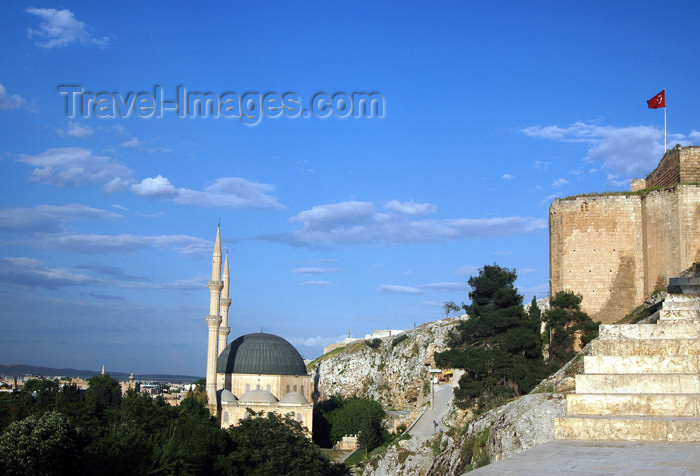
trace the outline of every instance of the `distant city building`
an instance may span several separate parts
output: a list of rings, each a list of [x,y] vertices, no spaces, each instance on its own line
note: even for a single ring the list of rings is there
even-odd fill
[[[248,415],[247,409],[257,412],[272,412],[290,417],[301,423],[311,434],[313,414],[312,393],[312,382],[301,355],[288,341],[275,335],[261,332],[244,335],[227,344],[227,340],[230,329],[228,325],[228,313],[230,305],[229,290],[230,278],[227,252],[223,268],[223,277],[220,231],[218,227],[214,249],[211,280],[209,284],[210,296],[210,312],[206,319],[208,327],[208,340],[206,386],[209,409],[217,418],[221,428],[233,426]]]

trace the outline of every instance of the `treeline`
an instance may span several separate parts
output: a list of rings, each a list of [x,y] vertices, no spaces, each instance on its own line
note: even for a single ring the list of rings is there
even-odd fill
[[[541,380],[557,370],[574,356],[576,343],[585,345],[598,335],[598,323],[594,323],[589,316],[580,310],[581,297],[571,292],[561,292],[550,299],[550,309],[542,313],[538,307],[534,297],[528,313],[523,306],[523,299],[513,284],[517,276],[515,271],[495,265],[485,266],[469,279],[471,304],[463,306],[470,319],[461,322],[450,336],[447,351],[434,354],[437,366],[465,369],[455,393],[458,406],[479,412],[500,405],[509,399],[529,392]],[[545,331],[540,333],[544,321]]]
[[[88,390],[83,396],[75,385],[58,386],[56,382],[48,380],[29,381],[22,392],[0,394],[0,475],[56,475],[60,474],[91,475],[256,475],[289,474],[299,475],[348,474],[344,466],[332,464],[306,435],[302,426],[292,419],[271,414],[253,414],[234,427],[222,431],[210,414],[203,395],[189,394],[178,407],[169,406],[162,397],[155,398],[130,390],[122,397],[119,383],[107,374],[90,378]]]

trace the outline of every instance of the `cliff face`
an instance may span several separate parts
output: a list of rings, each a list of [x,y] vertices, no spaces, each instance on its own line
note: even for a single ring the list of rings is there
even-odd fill
[[[462,318],[448,318],[425,324],[397,336],[385,337],[374,349],[371,341],[359,341],[321,357],[308,366],[314,380],[319,402],[333,395],[369,397],[379,400],[386,408],[411,409],[421,405],[428,396],[429,390],[428,367],[434,366],[433,356],[435,352],[446,350],[449,333]]]

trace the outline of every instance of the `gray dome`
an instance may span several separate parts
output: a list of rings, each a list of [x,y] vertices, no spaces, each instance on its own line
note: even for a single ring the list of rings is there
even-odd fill
[[[233,393],[226,389],[225,389],[221,391],[220,400],[221,403],[234,403],[236,402],[236,398],[233,394]]]
[[[278,336],[261,332],[242,336],[234,340],[222,351],[217,360],[217,373],[236,373],[282,375],[307,375],[306,367],[300,354],[289,342]]]
[[[240,402],[245,403],[274,403],[278,401],[276,397],[271,393],[267,391],[263,390],[251,390],[245,393],[240,397]]]
[[[281,403],[304,404],[308,404],[308,400],[299,392],[289,392],[283,396],[280,401]]]

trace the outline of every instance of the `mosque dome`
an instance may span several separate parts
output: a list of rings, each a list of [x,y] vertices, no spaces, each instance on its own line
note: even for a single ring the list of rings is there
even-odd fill
[[[236,402],[236,398],[231,391],[227,390],[228,389],[223,389],[220,394],[220,401],[222,404],[227,403],[234,403]]]
[[[307,375],[306,367],[300,354],[289,342],[278,336],[261,332],[241,336],[230,343],[221,353],[217,359],[217,373],[235,373],[281,375]]]
[[[289,392],[283,396],[280,400],[281,403],[300,404],[308,404],[308,400],[299,392]]]
[[[277,398],[271,393],[267,391],[263,390],[251,390],[245,393],[240,397],[240,402],[245,403],[274,403],[278,402]]]

